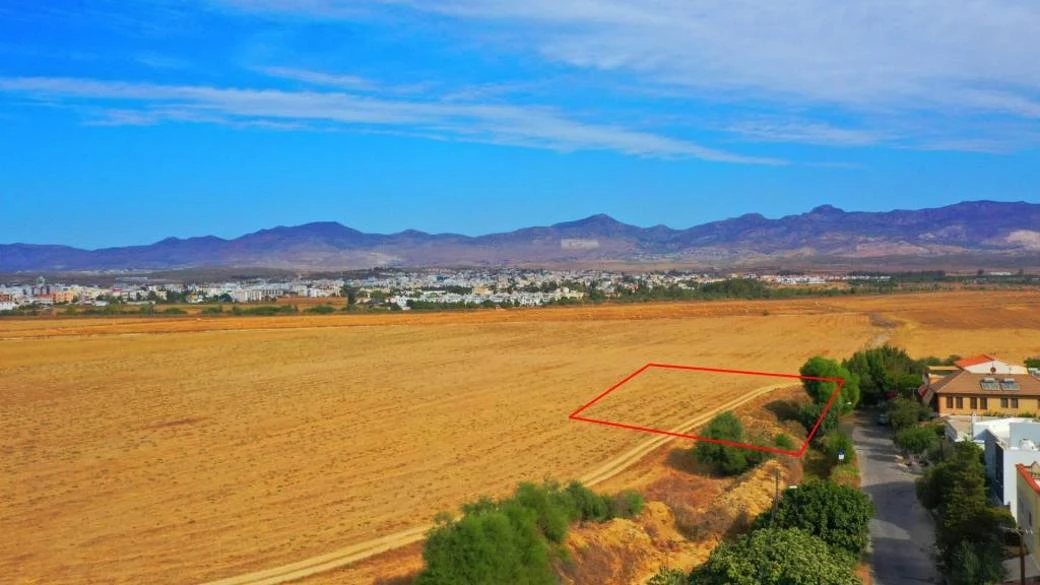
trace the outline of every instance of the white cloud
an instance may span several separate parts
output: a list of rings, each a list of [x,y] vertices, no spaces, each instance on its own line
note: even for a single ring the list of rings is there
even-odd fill
[[[318,18],[365,19],[390,4],[461,21],[477,21],[479,30],[494,26],[502,33],[514,35],[517,47],[532,48],[547,59],[577,67],[637,76],[639,82],[684,88],[690,96],[779,103],[827,105],[863,110],[924,110],[938,108],[951,112],[994,113],[1034,118],[1040,117],[1040,35],[1035,34],[1040,20],[1040,3],[1033,0],[791,0],[784,2],[749,0],[531,0],[510,3],[497,0],[386,1],[375,3],[349,0],[223,0],[239,9],[303,14]]]
[[[744,121],[729,126],[726,130],[755,140],[774,142],[787,142],[834,146],[867,146],[896,140],[899,137],[891,133],[875,130],[852,128],[844,128],[820,122],[797,120],[788,120],[764,118]]]
[[[325,86],[356,90],[367,90],[375,88],[375,84],[370,80],[354,75],[333,74],[289,67],[264,67],[257,69],[270,76],[299,81],[320,86]]]
[[[678,157],[747,164],[784,164],[777,160],[739,155],[702,146],[688,141],[615,125],[587,123],[567,118],[554,108],[392,99],[357,95],[343,92],[289,91],[270,89],[247,89],[184,85],[168,85],[73,78],[24,77],[20,78],[0,78],[0,91],[42,101],[59,102],[74,107],[100,107],[102,114],[94,123],[148,124],[161,120],[176,120],[243,125],[275,124],[282,128],[286,125],[333,124],[440,135],[447,138],[561,150],[611,150],[633,155],[665,158]]]

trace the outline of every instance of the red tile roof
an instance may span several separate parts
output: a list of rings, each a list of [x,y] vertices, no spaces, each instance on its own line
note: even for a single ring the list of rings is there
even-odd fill
[[[1027,485],[1031,487],[1034,491],[1036,493],[1040,494],[1040,485],[1038,485],[1036,478],[1033,474],[1032,468],[1023,464],[1017,464],[1016,468],[1021,477],[1026,480]],[[1035,467],[1038,464],[1034,463]]]
[[[954,364],[963,369],[975,365],[991,361],[997,360],[998,358],[994,356],[986,354],[980,354],[980,355],[955,361]]]
[[[940,395],[951,394],[984,395],[991,397],[1020,397],[1024,396],[1035,397],[1040,397],[1040,377],[1028,375],[1003,375],[995,376],[991,374],[977,374],[965,371],[961,371],[954,375],[945,377],[930,384],[931,391]],[[998,381],[1008,378],[1015,380],[1018,385],[1018,390],[983,390],[980,383],[985,378],[994,378]]]

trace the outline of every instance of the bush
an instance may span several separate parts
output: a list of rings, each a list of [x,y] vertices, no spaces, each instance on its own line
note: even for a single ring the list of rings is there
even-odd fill
[[[851,556],[832,551],[826,542],[802,530],[786,528],[782,529],[760,529],[741,537],[733,543],[723,542],[711,554],[708,561],[691,573],[689,581],[690,585],[859,585],[860,581],[853,573],[855,562]]]
[[[825,416],[823,412],[825,405],[818,403],[811,403],[802,406],[798,412],[798,419],[808,433],[812,433],[815,427],[816,431],[812,438],[818,442],[823,440],[824,437],[838,427],[838,415],[835,409],[828,409]],[[816,426],[819,420],[819,427]]]
[[[566,491],[573,505],[576,517],[583,521],[588,520],[600,522],[610,519],[611,513],[607,500],[579,482],[573,481],[567,486]]]
[[[825,436],[823,442],[824,450],[830,461],[840,464],[848,464],[854,462],[856,456],[853,443],[851,438],[848,434],[841,431],[835,431]],[[844,461],[839,461],[839,454],[844,451],[845,457]]]
[[[894,440],[895,444],[905,451],[914,455],[918,455],[935,448],[939,442],[939,438],[932,427],[915,427],[917,426],[903,429],[897,432]]]
[[[218,305],[214,307],[206,307],[202,309],[201,314],[206,315],[223,314],[223,305]]]
[[[523,583],[529,585],[553,585],[556,580],[551,566],[549,545],[536,531],[533,512],[516,505],[485,508],[466,514],[460,520],[439,524],[428,536],[422,552],[426,567],[415,579],[415,585],[455,585],[461,583]]]
[[[919,403],[914,399],[903,397],[898,397],[891,402],[889,406],[890,424],[896,431],[916,425],[920,421],[929,419],[931,413],[931,409]]]
[[[749,451],[744,448],[704,441],[698,441],[694,449],[695,456],[699,462],[711,466],[716,473],[729,476],[742,474],[755,464],[748,459]],[[733,412],[727,411],[716,416],[710,423],[703,436],[707,438],[739,443],[744,441],[743,425]]]
[[[797,446],[793,438],[789,435],[785,433],[779,433],[775,438],[774,443],[777,448],[790,451],[794,451],[797,447]]]
[[[162,311],[163,314],[168,315],[184,315],[188,313],[184,310],[176,307],[169,307]]]
[[[423,552],[425,568],[414,581],[415,585],[496,584],[548,585],[558,583],[552,567],[554,555],[559,555],[570,523],[581,520],[607,520],[610,516],[608,499],[593,493],[577,481],[562,489],[554,481],[541,484],[521,483],[511,498],[499,501],[484,498],[462,507],[463,516],[457,520],[442,516],[427,538]],[[611,500],[619,513],[637,513],[642,506],[642,496],[627,491]]]
[[[644,506],[645,502],[643,497],[640,493],[633,490],[628,490],[618,494],[607,502],[609,511],[611,517],[630,518],[638,516],[641,512]]]
[[[767,511],[760,515],[753,524],[753,528],[760,529],[767,527],[799,529],[821,539],[829,545],[845,552],[856,558],[865,550],[869,539],[868,524],[874,513],[874,506],[867,495],[854,487],[841,485],[829,481],[815,480],[785,491],[778,505],[775,520],[772,516],[772,511]]]

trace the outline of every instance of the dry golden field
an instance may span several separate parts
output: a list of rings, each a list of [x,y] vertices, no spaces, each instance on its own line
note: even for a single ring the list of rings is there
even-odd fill
[[[196,583],[289,563],[418,525],[482,494],[501,495],[522,479],[576,478],[646,440],[648,435],[567,420],[569,412],[648,361],[794,373],[806,358],[817,353],[842,357],[867,344],[890,339],[919,355],[991,352],[1015,360],[1040,352],[1040,294],[966,292],[901,296],[614,306],[456,313],[254,317],[0,320],[0,573],[16,583]],[[655,425],[683,420],[772,381],[720,376],[691,383],[667,375],[641,389],[654,400],[604,404],[611,416],[656,417]]]

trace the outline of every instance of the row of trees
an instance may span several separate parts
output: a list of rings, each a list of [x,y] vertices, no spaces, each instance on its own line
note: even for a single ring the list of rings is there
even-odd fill
[[[954,443],[948,456],[928,470],[916,485],[918,497],[925,507],[938,513],[936,540],[940,555],[940,567],[951,585],[979,585],[999,582],[1004,576],[1002,564],[1002,545],[1005,529],[1014,526],[1014,519],[1006,508],[990,507],[986,493],[986,482],[981,449],[971,441]]]
[[[415,585],[457,585],[463,583],[474,585],[555,585],[557,581],[552,562],[566,554],[563,544],[569,527],[573,522],[603,522],[614,517],[630,517],[639,514],[643,506],[642,496],[636,492],[623,492],[611,498],[596,494],[578,482],[571,482],[565,488],[554,482],[541,484],[521,483],[512,497],[497,501],[486,498],[463,507],[461,518],[454,519],[447,515],[438,516],[437,526],[428,535],[423,552],[425,567],[415,581]]]

